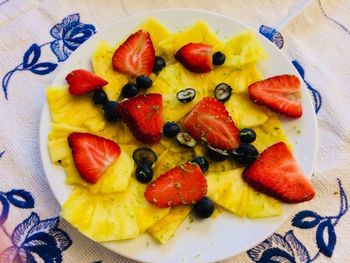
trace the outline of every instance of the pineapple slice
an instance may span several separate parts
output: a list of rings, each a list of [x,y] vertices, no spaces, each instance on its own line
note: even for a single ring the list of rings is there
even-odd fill
[[[105,120],[103,115],[99,108],[95,107],[91,100],[91,96],[79,96],[79,97],[70,95],[68,89],[63,87],[52,87],[47,89],[47,102],[48,102],[53,122],[63,123],[74,127],[87,129],[94,132],[98,132],[99,130],[103,130],[105,126]]]
[[[148,227],[148,232],[150,233],[154,240],[155,240],[163,244],[167,243],[174,235],[176,231],[181,224],[190,213],[192,209],[192,206],[176,206],[178,207],[174,207],[170,210],[169,214],[164,217],[159,221],[154,224],[149,228]]]
[[[270,146],[278,142],[285,142],[288,146],[290,148],[292,147],[287,138],[284,132],[284,130],[278,117],[276,113],[269,111],[269,118],[264,124],[254,128],[254,130],[256,133],[256,139],[252,144],[257,148],[259,152],[261,152]]]
[[[209,74],[208,94],[211,96],[214,96],[214,91],[216,86],[220,83],[225,83],[231,86],[234,93],[247,92],[247,87],[251,84],[262,79],[261,74],[254,63],[252,63],[243,67],[239,69],[235,69],[235,68],[227,66],[223,66],[217,67],[211,72]]]
[[[247,93],[242,93],[240,94],[233,94],[230,98],[225,104],[227,110],[238,128],[241,129],[249,127],[249,128],[258,126],[264,124],[268,119],[267,109],[265,107],[258,105],[250,100]]]
[[[244,169],[245,168],[239,168],[234,170],[221,172],[212,172],[207,174],[206,177],[208,185],[208,190],[207,195],[217,204],[241,217],[257,218],[275,216],[282,214],[282,207],[278,201],[262,193],[257,192],[244,182],[241,175]]]
[[[199,21],[187,28],[174,34],[167,38],[159,42],[159,46],[163,51],[165,53],[168,60],[174,60],[173,56],[174,56],[178,49],[187,44],[191,42],[203,43],[212,45],[214,49],[222,45],[222,43],[217,37],[210,29],[204,21]]]
[[[264,59],[269,58],[263,47],[254,33],[250,31],[244,32],[234,36],[234,37],[227,40],[221,48],[221,50],[226,56],[226,60],[224,65],[239,68],[245,65]]]
[[[149,93],[158,93],[162,94],[163,100],[163,116],[165,121],[177,121],[183,118],[193,107],[201,98],[207,96],[207,92],[208,74],[195,74],[185,69],[180,63],[176,63],[168,66],[162,70],[154,82],[151,88],[146,91]],[[188,88],[194,88],[196,91],[196,95],[195,99],[188,103],[182,103],[177,100],[176,94],[181,90],[185,89]]]
[[[150,18],[145,21],[134,30],[135,31],[141,29],[148,32],[150,34],[153,45],[155,49],[156,55],[162,55],[162,51],[160,47],[159,46],[159,42],[171,36],[171,34],[167,28],[154,18]]]
[[[121,94],[122,88],[128,81],[127,76],[117,72],[113,68],[112,63],[112,59],[115,49],[115,48],[105,41],[101,41],[97,46],[91,58],[92,65],[95,73],[109,82],[106,86],[103,87],[108,96],[109,100],[117,100]]]
[[[132,177],[127,190],[116,194],[92,194],[87,188],[78,186],[64,203],[62,208],[61,215],[69,222],[87,236],[98,242],[120,240],[134,238],[143,232],[143,231],[168,214],[169,209],[163,209],[153,206],[146,201],[143,195],[144,190],[146,186],[139,183]]]

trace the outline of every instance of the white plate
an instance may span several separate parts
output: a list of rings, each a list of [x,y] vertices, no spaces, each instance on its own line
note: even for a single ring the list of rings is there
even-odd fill
[[[149,235],[145,234],[136,239],[127,241],[102,243],[102,245],[119,254],[136,260],[148,262],[210,262],[222,260],[247,250],[271,235],[291,213],[295,206],[291,205],[283,205],[284,211],[283,215],[271,218],[252,220],[237,217],[230,213],[223,212],[217,218],[200,221],[196,220],[190,224],[188,220],[183,223],[172,240],[163,246],[155,243]],[[73,53],[65,63],[61,65],[52,85],[60,85],[65,84],[64,78],[72,70],[79,68],[91,69],[90,57],[97,43],[102,40],[106,40],[114,45],[127,36],[133,28],[149,17],[155,17],[167,27],[174,32],[199,20],[203,20],[212,28],[213,32],[219,32],[219,37],[232,36],[242,31],[250,28],[230,18],[220,15],[203,11],[183,9],[170,9],[149,12],[125,18],[109,28],[94,35]],[[310,178],[315,157],[317,140],[316,119],[311,99],[306,87],[302,82],[302,95],[303,117],[297,120],[282,118],[283,125],[290,140],[294,147],[294,153],[306,175]],[[47,140],[50,129],[51,119],[47,103],[45,103],[42,114],[40,132],[40,143],[43,166],[49,183],[54,194],[61,205],[73,189],[64,183],[65,175],[63,169],[51,163],[47,147]],[[268,60],[259,66],[265,77],[288,73],[298,75],[297,71],[286,57],[270,42],[259,34],[256,34],[270,56]],[[296,130],[301,130],[300,135]]]

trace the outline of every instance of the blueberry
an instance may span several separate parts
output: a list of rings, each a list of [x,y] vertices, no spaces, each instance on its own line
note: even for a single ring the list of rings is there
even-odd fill
[[[135,175],[138,181],[142,183],[147,183],[151,181],[153,177],[153,171],[150,165],[146,164],[142,164],[136,168]]]
[[[117,109],[118,103],[115,101],[107,101],[103,106],[104,113],[105,119],[109,122],[116,122],[119,118],[119,114],[118,116]]]
[[[249,164],[255,160],[256,160],[259,154],[258,150],[251,144],[247,143],[242,143],[244,144],[239,145],[239,147],[234,150],[232,154],[235,161],[242,164]]]
[[[153,68],[153,72],[156,73],[157,73],[163,69],[166,65],[166,63],[164,59],[160,56],[156,56],[155,58],[155,62]]]
[[[151,87],[152,85],[152,80],[147,76],[143,75],[136,77],[136,85],[138,89],[147,89]]]
[[[177,96],[177,99],[182,103],[186,103],[190,102],[195,98],[196,94],[196,93],[195,89],[191,88],[187,88],[187,89],[179,91],[176,96]]]
[[[187,132],[179,132],[176,136],[177,141],[182,145],[187,146],[185,147],[193,148],[197,143],[197,141]]]
[[[175,122],[166,122],[163,127],[163,134],[167,137],[172,138],[170,137],[174,137],[179,133],[180,129],[179,125]]]
[[[141,166],[142,164],[146,164],[150,166],[152,166],[152,164],[156,162],[157,158],[157,156],[155,152],[151,149],[147,147],[143,147],[136,149],[133,154],[133,159],[136,163],[137,165]]]
[[[218,66],[224,64],[226,57],[225,59],[225,54],[221,53],[223,52],[217,51],[219,52],[214,53],[212,57],[213,63],[214,65]]]
[[[239,135],[241,142],[246,143],[250,143],[254,142],[256,138],[256,134],[254,130],[250,128],[245,128],[240,131]]]
[[[232,87],[225,83],[221,83],[217,85],[214,91],[214,95],[216,99],[223,102],[227,101],[230,97],[232,93]]]
[[[201,156],[198,156],[191,160],[192,163],[197,163],[200,167],[203,173],[206,173],[204,172],[208,171],[209,165],[209,163],[206,158],[205,158]]]
[[[122,89],[122,94],[124,97],[125,98],[130,98],[136,96],[138,94],[138,90],[137,86],[133,83],[128,83],[124,85]]]
[[[94,102],[95,105],[104,105],[108,100],[108,98],[106,92],[102,89],[97,89],[99,90],[95,90],[92,98]]]
[[[210,146],[208,146],[207,151],[208,149],[208,154],[211,159],[218,162],[221,162],[225,160],[229,157],[229,153],[227,151],[218,149]]]
[[[213,213],[215,209],[214,203],[213,202],[210,198],[206,197],[203,197],[201,200],[196,203],[194,207],[194,211],[197,216],[201,218],[206,218],[210,217]]]

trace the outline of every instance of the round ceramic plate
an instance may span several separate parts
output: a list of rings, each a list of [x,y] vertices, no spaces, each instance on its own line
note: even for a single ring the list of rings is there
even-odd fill
[[[102,243],[102,245],[119,254],[136,260],[148,262],[212,262],[222,260],[247,250],[251,248],[271,235],[291,213],[295,206],[291,205],[283,205],[284,211],[283,215],[276,217],[252,220],[238,217],[230,213],[224,212],[217,217],[206,220],[196,220],[191,223],[187,220],[183,223],[176,233],[175,237],[165,245],[159,245],[146,233],[135,239],[125,241]],[[171,31],[175,32],[199,20],[204,20],[219,37],[232,36],[249,28],[231,18],[216,14],[197,10],[176,9],[159,10],[128,17],[121,20],[106,30],[98,32],[75,51],[65,63],[61,65],[52,85],[63,85],[65,77],[69,72],[77,68],[91,69],[90,56],[99,41],[105,40],[114,45],[129,35],[132,29],[148,18],[153,17],[157,19]],[[302,82],[302,96],[303,114],[302,118],[296,120],[281,118],[283,125],[290,141],[294,146],[294,153],[306,176],[310,178],[315,157],[317,140],[316,120],[311,98],[304,84]],[[65,184],[65,173],[62,168],[51,163],[47,146],[47,140],[51,124],[49,109],[47,103],[43,107],[40,131],[40,141],[43,166],[50,186],[59,203],[62,205],[73,189]],[[268,77],[280,74],[299,74],[289,60],[269,41],[257,33],[257,36],[269,55],[269,59],[258,65],[264,77]]]

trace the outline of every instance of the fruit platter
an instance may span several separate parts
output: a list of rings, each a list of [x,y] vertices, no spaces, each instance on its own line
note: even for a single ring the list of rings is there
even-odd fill
[[[129,18],[119,23],[120,30],[114,28],[98,34],[72,56],[62,68],[51,86],[47,88],[45,105],[42,117],[40,138],[43,164],[51,187],[62,207],[61,216],[84,235],[120,254],[142,261],[159,262],[166,256],[170,261],[212,261],[226,258],[251,247],[271,234],[298,203],[310,201],[316,194],[310,180],[315,148],[315,123],[310,100],[298,75],[272,45],[252,31],[229,19],[205,12],[186,10],[193,17],[182,19],[184,14],[174,11],[161,11]],[[167,25],[172,17],[181,23],[181,28]],[[229,23],[237,30],[227,30]],[[108,37],[112,32],[119,32],[113,37]]]

